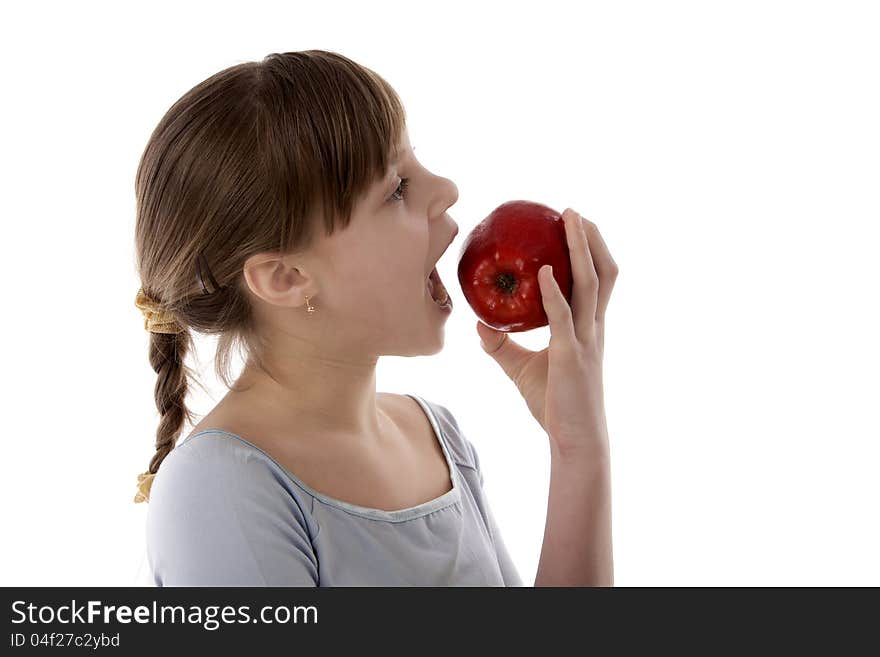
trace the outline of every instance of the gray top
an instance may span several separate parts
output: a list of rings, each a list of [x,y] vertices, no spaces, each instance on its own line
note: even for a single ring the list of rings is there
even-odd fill
[[[524,586],[505,546],[486,498],[477,452],[446,407],[410,394],[426,412],[452,475],[453,488],[439,497],[413,507],[391,511],[359,506],[330,497],[313,489],[248,440],[227,431],[210,429],[193,434],[178,444],[163,461],[152,483],[147,516],[147,557],[156,586]]]

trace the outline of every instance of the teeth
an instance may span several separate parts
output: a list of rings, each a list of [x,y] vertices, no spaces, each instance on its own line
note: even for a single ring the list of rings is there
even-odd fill
[[[435,268],[430,275],[427,283],[429,291],[434,301],[441,305],[445,305],[449,300],[449,294],[439,277],[439,275]]]

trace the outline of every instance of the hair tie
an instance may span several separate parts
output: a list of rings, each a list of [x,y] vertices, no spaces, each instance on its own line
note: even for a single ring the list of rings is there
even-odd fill
[[[138,475],[138,490],[134,498],[135,503],[145,502],[149,501],[150,490],[155,474],[147,471]]]
[[[144,317],[144,328],[153,333],[178,334],[187,331],[187,328],[179,324],[173,314],[163,308],[159,302],[148,296],[142,286],[138,291],[135,300],[136,307],[140,309]]]

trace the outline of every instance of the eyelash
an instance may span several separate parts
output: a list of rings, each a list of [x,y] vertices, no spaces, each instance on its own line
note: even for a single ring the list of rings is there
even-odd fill
[[[401,178],[401,181],[397,188],[391,196],[389,200],[393,201],[398,202],[404,199],[408,188],[409,178]]]

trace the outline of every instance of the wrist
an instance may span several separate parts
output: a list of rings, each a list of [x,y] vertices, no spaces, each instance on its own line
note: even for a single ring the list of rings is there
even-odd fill
[[[573,463],[579,465],[586,464],[604,466],[610,465],[610,447],[607,438],[601,440],[574,442],[570,441],[564,442],[558,442],[550,439],[551,462],[562,464]]]

